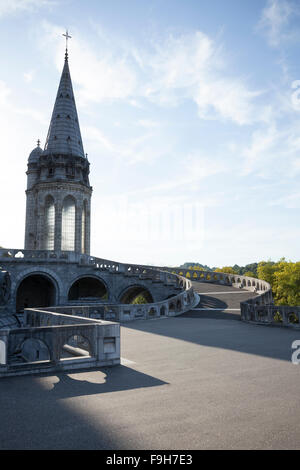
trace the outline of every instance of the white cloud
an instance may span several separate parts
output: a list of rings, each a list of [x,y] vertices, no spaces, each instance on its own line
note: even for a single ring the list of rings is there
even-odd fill
[[[267,5],[263,10],[258,26],[258,29],[264,32],[270,45],[276,47],[280,45],[285,40],[291,37],[293,33],[289,28],[289,25],[292,18],[300,13],[299,8],[296,4],[286,0],[268,0]]]
[[[294,192],[290,194],[285,195],[270,202],[270,206],[280,206],[284,207],[288,209],[299,209],[300,207],[300,192],[298,191],[299,192]]]
[[[74,30],[69,50],[70,50],[71,72],[73,81],[79,85],[79,89],[77,93],[77,101],[82,105],[101,102],[105,100],[117,100],[128,99],[134,95],[137,85],[136,73],[133,67],[128,63],[125,52],[121,48],[114,50],[106,43],[99,51],[90,46],[88,42],[81,37],[80,32]],[[64,43],[61,40],[63,28],[45,21],[41,24],[46,34],[41,43],[41,47],[50,46],[51,52],[55,57],[56,66],[61,72]]]
[[[300,128],[300,120],[288,120],[284,122],[279,121],[262,129],[257,129],[252,133],[250,143],[240,150],[241,160],[241,166],[240,167],[242,175],[255,174],[264,178],[273,179],[277,177],[290,179],[296,177],[300,172],[300,140],[299,136]]]
[[[176,37],[170,36],[164,43],[157,45],[155,54],[146,58],[151,74],[150,80],[145,86],[144,93],[147,98],[162,105],[175,106],[187,99],[191,99],[197,104],[200,117],[204,119],[225,119],[233,121],[238,124],[246,124],[263,120],[265,116],[265,110],[258,112],[253,100],[262,92],[249,90],[241,78],[232,76],[228,72],[228,66],[224,58],[225,54],[222,48],[206,35],[198,31],[193,33]]]
[[[244,80],[229,73],[229,66],[224,58],[225,54],[220,45],[203,33],[199,31],[183,35],[171,36],[153,45],[148,50],[125,44],[109,39],[108,34],[98,50],[81,38],[80,32],[74,32],[71,49],[73,79],[79,86],[77,97],[80,104],[86,105],[107,100],[124,100],[131,105],[140,107],[144,99],[159,106],[174,107],[190,99],[198,106],[199,116],[203,119],[216,119],[229,120],[241,125],[266,120],[266,107],[258,106],[254,100],[263,92],[256,90],[250,90]],[[63,45],[60,39],[62,28],[44,21],[42,25],[47,34],[43,37],[55,56],[57,67],[61,69]]]
[[[26,11],[32,11],[46,6],[49,7],[54,6],[58,2],[55,0],[0,0],[0,18],[8,15]]]
[[[7,103],[7,98],[11,92],[11,91],[8,87],[4,81],[0,80],[0,104],[3,105],[6,103]]]
[[[34,71],[27,71],[29,72],[24,72],[23,76],[25,81],[28,83],[32,82],[34,77],[35,73]]]

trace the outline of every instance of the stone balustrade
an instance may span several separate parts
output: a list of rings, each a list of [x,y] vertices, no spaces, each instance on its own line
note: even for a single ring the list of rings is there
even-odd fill
[[[160,268],[170,270],[175,274],[181,275],[193,280],[197,281],[213,283],[224,285],[231,285],[236,288],[242,288],[257,293],[257,296],[240,303],[241,311],[241,320],[248,322],[253,322],[260,324],[278,325],[296,328],[300,328],[300,306],[277,306],[273,304],[272,290],[270,284],[266,281],[255,278],[233,274],[205,271],[191,270],[179,268]]]
[[[200,299],[198,295],[194,293],[193,287],[190,281],[180,276],[180,282],[185,286],[183,291],[176,295],[168,299],[159,302],[144,304],[110,304],[106,303],[87,305],[63,306],[59,306],[48,308],[40,309],[40,311],[49,312],[53,312],[71,316],[100,319],[121,322],[125,322],[140,319],[148,319],[161,317],[176,316],[181,314],[189,310],[198,304]]]
[[[73,316],[36,309],[26,309],[24,313],[24,327],[15,329],[6,329],[0,330],[0,377],[38,373],[48,371],[54,372],[82,368],[112,366],[120,363],[120,324],[111,322]],[[64,351],[69,351],[69,357],[64,357]],[[76,344],[70,345],[70,339]],[[21,363],[16,360],[21,357]]]
[[[279,306],[268,304],[263,305],[259,305],[255,302],[256,298],[254,299],[250,299],[249,301],[241,303],[241,316],[242,320],[249,322],[253,322],[259,324],[266,324],[280,326],[284,326],[296,328],[300,328],[299,320],[300,316],[300,307],[286,306],[279,305]]]

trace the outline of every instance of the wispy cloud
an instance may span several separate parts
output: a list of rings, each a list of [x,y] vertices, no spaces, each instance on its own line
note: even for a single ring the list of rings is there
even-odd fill
[[[293,192],[291,193],[275,199],[268,204],[271,206],[280,206],[284,207],[288,209],[299,209],[300,207],[300,193],[298,190],[297,192]]]
[[[186,101],[192,101],[197,105],[200,118],[230,120],[237,124],[242,125],[265,120],[267,110],[255,102],[256,98],[262,94],[262,90],[251,90],[245,80],[230,73],[230,67],[225,58],[225,54],[221,45],[200,31],[176,36],[172,35],[153,44],[149,41],[148,50],[127,44],[126,51],[123,44],[113,40],[109,41],[107,36],[101,47],[101,50],[97,50],[84,40],[77,30],[72,43],[72,75],[79,87],[78,98],[82,104],[107,100],[126,100],[130,105],[139,106],[143,100],[164,107],[175,107]],[[62,45],[59,39],[62,27],[45,22],[41,25],[47,33],[45,40],[50,44],[55,55],[57,66],[61,68]]]
[[[8,97],[11,92],[11,91],[8,87],[4,81],[0,80],[0,104],[2,105],[6,103]]]
[[[45,7],[52,7],[59,2],[56,0],[0,0],[0,18],[12,14],[23,13],[27,11],[33,11]]]
[[[256,97],[261,95],[262,91],[249,89],[247,85],[240,77],[233,76],[228,72],[229,64],[226,63],[225,54],[222,46],[200,31],[180,36],[170,36],[163,43],[156,45],[156,52],[147,58],[151,78],[145,86],[144,93],[148,99],[165,106],[171,105],[175,106],[188,99],[194,101],[198,108],[199,116],[203,119],[217,119],[230,120],[240,125],[262,120],[265,113],[258,113],[254,102]]]
[[[276,175],[282,178],[294,178],[300,173],[300,141],[299,137],[300,127],[300,122],[297,120],[293,122],[289,121],[283,125],[281,122],[275,123],[263,129],[257,129],[252,133],[250,143],[241,150],[242,161],[241,162],[241,175],[255,174],[264,178],[272,178]]]
[[[268,0],[266,6],[263,10],[258,26],[258,30],[262,31],[266,36],[268,41],[271,46],[276,47],[286,40],[292,38],[295,34],[295,30],[290,28],[291,21],[295,16],[299,16],[300,12],[299,5],[287,0]]]

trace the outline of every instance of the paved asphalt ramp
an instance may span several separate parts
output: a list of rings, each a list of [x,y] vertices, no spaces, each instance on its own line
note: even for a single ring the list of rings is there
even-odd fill
[[[122,366],[63,374],[5,378],[0,380],[0,449],[238,449],[300,449],[300,366],[291,363],[291,343],[300,337],[300,332],[284,328],[251,325],[240,321],[238,311],[225,310],[238,308],[241,299],[251,295],[225,286],[194,283],[201,296],[201,303],[199,307],[207,310],[193,310],[178,317],[135,321],[121,326],[121,344]],[[223,310],[208,310],[219,307]]]

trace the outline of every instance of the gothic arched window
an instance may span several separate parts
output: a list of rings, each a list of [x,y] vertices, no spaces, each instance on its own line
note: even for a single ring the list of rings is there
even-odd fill
[[[87,204],[85,200],[84,202],[82,212],[81,231],[81,249],[82,253],[86,253],[87,248],[86,245],[86,233],[87,215]]]
[[[46,198],[45,203],[45,216],[44,231],[45,229],[44,236],[44,249],[49,250],[54,250],[55,227],[55,209],[54,200],[52,196],[48,195]]]
[[[62,215],[62,245],[61,249],[64,251],[75,251],[75,221],[76,213],[75,200],[72,196],[68,196],[63,200]]]

